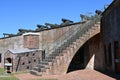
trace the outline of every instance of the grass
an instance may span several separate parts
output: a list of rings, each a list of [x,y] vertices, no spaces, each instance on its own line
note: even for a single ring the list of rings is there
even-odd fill
[[[0,75],[4,73],[4,68],[0,68]]]
[[[30,71],[24,71],[18,72],[14,72],[10,74],[5,73],[4,68],[0,68],[0,80],[20,80],[13,75],[19,74],[28,73]],[[29,79],[32,80],[59,80],[57,79]]]
[[[19,80],[19,79],[11,75],[6,75],[8,76],[0,76],[0,80]]]
[[[0,68],[0,72],[3,72],[4,70],[4,68]]]
[[[19,80],[19,79],[15,77],[11,74],[9,74],[5,73],[4,68],[0,68],[0,80]]]

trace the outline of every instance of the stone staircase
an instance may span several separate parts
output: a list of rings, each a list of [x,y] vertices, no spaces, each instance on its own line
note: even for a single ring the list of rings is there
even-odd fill
[[[100,23],[98,18],[93,19],[95,20],[91,20],[83,24],[81,28],[80,26],[75,33],[72,33],[75,35],[73,35],[64,41],[63,44],[62,44],[53,51],[53,52],[43,59],[43,61],[39,61],[41,62],[35,67],[34,68],[34,69],[29,72],[32,74],[41,76],[44,75],[60,74],[63,74],[67,72],[65,71],[60,70],[60,69],[59,65],[60,66],[63,64],[69,64],[71,60],[79,48],[88,40],[93,36],[100,32]]]

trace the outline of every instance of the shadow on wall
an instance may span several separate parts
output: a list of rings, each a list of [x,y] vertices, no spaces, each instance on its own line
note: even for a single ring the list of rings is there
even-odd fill
[[[100,34],[98,34],[96,35],[90,39],[81,47],[79,49],[74,56],[71,62],[67,71],[67,73],[77,70],[81,70],[86,68],[91,69],[96,69],[102,71],[100,70],[105,70],[103,69],[104,67],[104,55],[102,53],[102,47],[101,43]]]
[[[89,62],[90,59],[88,58],[87,57],[90,57],[88,56],[86,57],[87,54],[88,54],[89,50],[85,49],[85,45],[87,48],[86,44],[86,42],[77,52],[73,58],[69,66],[67,73],[77,70],[85,69],[87,65],[86,61],[87,62]],[[89,60],[88,61],[88,59],[89,59]],[[86,52],[87,52],[87,53],[86,53]]]

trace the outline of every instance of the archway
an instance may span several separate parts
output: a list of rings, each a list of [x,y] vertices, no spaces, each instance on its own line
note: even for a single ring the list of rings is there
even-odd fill
[[[79,70],[84,69],[86,65],[85,64],[85,57],[86,53],[85,55],[85,49],[86,43],[80,48],[79,49],[74,56],[71,62],[67,71],[67,73],[77,70]]]
[[[101,54],[102,48],[100,36],[100,34],[98,34],[96,35],[91,38],[81,46],[73,57],[71,61],[67,70],[67,74],[68,73],[72,71],[84,69],[86,68],[91,69],[100,69],[98,70],[102,69],[103,69],[104,58],[103,60],[104,56],[105,55]],[[101,55],[102,58],[100,58]]]

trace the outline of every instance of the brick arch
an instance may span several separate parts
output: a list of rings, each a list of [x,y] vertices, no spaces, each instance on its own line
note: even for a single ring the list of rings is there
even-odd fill
[[[92,57],[95,55],[95,51],[99,49],[95,46],[97,45],[98,47],[101,42],[100,38],[100,34],[99,33],[97,34],[84,43],[78,50],[73,57],[70,63],[69,64],[67,71],[67,73],[77,70],[86,69],[84,68],[94,69],[95,65],[96,65],[94,61],[94,60],[90,62],[91,59],[93,59],[91,58],[96,59]],[[89,49],[94,49],[92,51]],[[98,40],[97,41],[97,42],[94,41]]]
[[[85,60],[85,54],[83,53],[85,53],[84,49],[85,51],[84,46],[85,46],[87,42],[84,44],[83,43],[83,47],[82,45],[77,52],[75,54],[69,64],[67,71],[67,73],[77,70],[85,69],[85,63],[84,65],[85,61],[84,58]]]
[[[87,32],[81,37],[77,40],[75,40],[77,41],[73,43],[75,44],[73,44],[69,47],[67,49],[64,53],[63,51],[63,55],[59,57],[61,58],[58,60],[57,58],[57,65],[58,63],[57,67],[55,62],[55,64],[53,74],[66,74],[68,71],[68,67],[69,69],[70,63],[71,63],[73,59],[76,54],[77,51],[88,41],[93,37],[99,33],[100,33],[100,25],[97,25],[97,26],[93,28]]]

